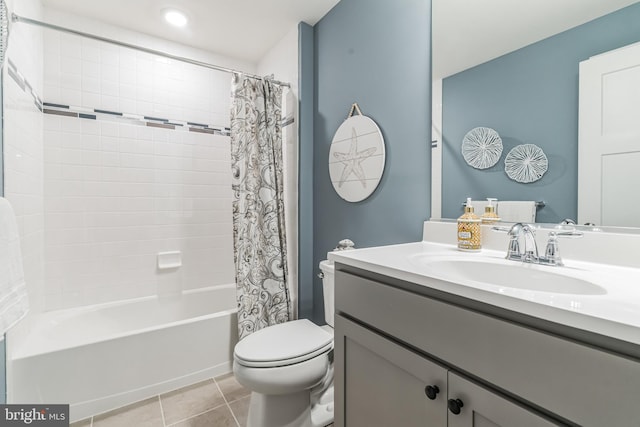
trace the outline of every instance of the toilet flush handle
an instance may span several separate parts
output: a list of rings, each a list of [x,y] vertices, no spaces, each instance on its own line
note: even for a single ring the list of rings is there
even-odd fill
[[[339,242],[336,248],[334,248],[334,251],[337,251],[354,249],[354,242],[349,239],[344,239],[340,241]]]

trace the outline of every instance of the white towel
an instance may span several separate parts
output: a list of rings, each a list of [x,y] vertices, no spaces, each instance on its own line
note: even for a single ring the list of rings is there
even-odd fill
[[[27,292],[24,276],[20,246],[20,239],[14,212],[7,199],[0,198],[0,334],[4,334],[7,330],[24,317],[28,311],[29,307]]]
[[[534,223],[536,219],[536,201],[497,201],[497,213],[503,222],[511,222]]]

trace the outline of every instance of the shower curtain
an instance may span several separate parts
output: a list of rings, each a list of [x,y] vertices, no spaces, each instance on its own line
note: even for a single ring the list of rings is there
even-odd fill
[[[262,328],[288,321],[291,316],[291,306],[287,282],[287,275],[283,183],[283,163],[281,117],[282,88],[266,78],[256,79],[234,74],[232,84],[231,123],[230,127],[232,166],[234,260],[235,264],[238,310],[238,326],[240,339]]]

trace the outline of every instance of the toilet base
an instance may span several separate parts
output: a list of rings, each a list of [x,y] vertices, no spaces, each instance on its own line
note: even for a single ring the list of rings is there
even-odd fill
[[[312,405],[310,391],[306,390],[301,392],[281,395],[267,395],[255,392],[251,394],[247,423],[247,427],[324,427],[332,423],[334,418],[333,407],[333,386],[330,386]]]
[[[334,422],[334,390],[332,382],[330,388],[326,389],[315,403],[311,406],[311,419],[313,427],[324,427]]]

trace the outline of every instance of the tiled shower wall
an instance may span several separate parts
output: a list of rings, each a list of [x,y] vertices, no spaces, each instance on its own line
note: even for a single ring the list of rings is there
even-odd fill
[[[45,118],[45,271],[46,309],[53,309],[211,286],[233,282],[229,137],[174,130],[158,129],[132,124],[64,117],[48,114]],[[182,251],[183,265],[176,274],[165,275],[156,269],[157,252],[176,250]]]
[[[11,29],[10,40],[6,57],[11,60],[12,66],[6,61],[2,69],[3,77],[2,87],[3,119],[4,196],[13,206],[19,230],[24,273],[29,295],[31,313],[42,311],[44,304],[43,262],[44,242],[43,196],[43,117],[33,93],[40,95],[42,91],[42,57],[43,47],[41,30],[14,24]],[[27,314],[27,318],[8,331],[6,340],[1,348],[6,351],[6,358],[0,358],[0,391],[6,390],[7,401],[11,401],[13,391],[12,370],[12,355],[14,346],[26,333],[28,323],[31,316]],[[31,16],[37,19],[42,17],[42,7],[39,0],[12,0],[8,2],[9,12]]]
[[[3,68],[3,101],[4,195],[13,206],[19,229],[25,279],[30,297],[31,312],[41,311],[44,305],[42,264],[43,256],[43,147],[42,136],[43,122],[42,115],[34,97],[42,95],[42,55],[43,49],[42,30],[34,27],[13,24],[7,54],[8,59]],[[42,16],[42,7],[39,1],[34,0],[14,1],[9,3],[10,11],[19,14],[33,16],[36,20]]]
[[[47,30],[45,34],[44,99],[46,103],[69,106],[44,115],[45,309],[49,310],[231,283],[234,279],[233,267],[229,138],[201,126],[206,125],[224,130],[229,121],[230,75],[124,48]],[[156,254],[163,251],[182,251],[183,266],[175,272],[162,272],[157,269]],[[82,118],[62,116],[75,110],[83,112]],[[195,127],[185,122],[199,123]]]

